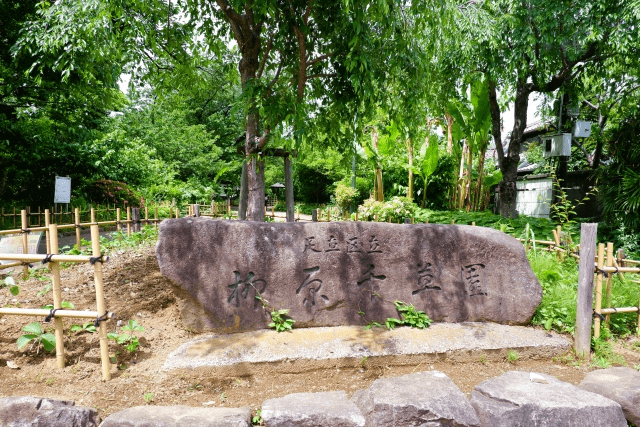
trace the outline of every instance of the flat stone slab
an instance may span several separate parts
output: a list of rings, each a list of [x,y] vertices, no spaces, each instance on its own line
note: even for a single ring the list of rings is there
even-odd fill
[[[479,420],[473,408],[466,397],[447,375],[439,371],[428,371],[415,373],[393,378],[383,378],[375,380],[368,389],[355,391],[352,399],[365,417],[367,426],[388,427],[405,426],[456,427],[479,426]]]
[[[181,218],[161,222],[156,253],[162,274],[177,283],[183,292],[177,292],[183,324],[195,331],[236,332],[266,328],[271,319],[256,297],[260,295],[275,309],[287,309],[298,327],[363,325],[372,320],[383,322],[388,317],[399,317],[393,301],[400,300],[426,312],[431,319],[444,322],[489,321],[507,324],[528,324],[541,300],[542,290],[530,267],[521,242],[499,231],[481,227],[427,224],[406,225],[364,222],[290,223],[281,224],[243,221],[216,221],[205,218]]]
[[[561,381],[551,375],[517,371],[509,371],[502,375],[482,382],[472,391],[471,402],[483,427],[543,426],[548,427],[556,426],[571,427],[623,427],[627,426],[622,410],[619,404],[600,395],[583,390],[571,384]]]
[[[23,427],[41,426],[54,427],[97,427],[100,423],[100,417],[95,409],[86,407],[76,406],[74,402],[27,396],[21,397],[12,397],[0,399],[0,426]]]
[[[298,393],[287,395],[281,398],[267,400],[263,402],[261,416],[266,427],[318,427],[322,426],[333,427],[365,427],[365,419],[356,405],[351,402],[344,391],[333,391],[331,392],[307,393]]]
[[[602,395],[620,404],[627,419],[636,425],[640,425],[640,373],[632,368],[622,367],[614,367],[606,369],[593,371],[587,374],[583,381],[580,383],[579,387],[585,390]]]
[[[214,335],[197,338],[182,345],[168,356],[162,369],[167,370],[203,368],[231,374],[248,373],[261,368],[258,364],[270,364],[274,362],[286,362],[286,366],[279,364],[275,369],[279,371],[301,372],[325,366],[345,365],[353,366],[353,361],[369,356],[368,364],[375,364],[375,357],[385,358],[384,364],[407,364],[423,362],[429,358],[471,361],[484,354],[488,361],[493,358],[504,358],[508,349],[516,349],[524,357],[531,356],[550,357],[562,355],[571,347],[571,342],[556,333],[530,328],[487,323],[469,323],[456,324],[440,323],[423,330],[402,327],[394,330],[376,329],[366,330],[362,327],[351,326],[298,329],[283,333],[268,330],[226,335]]]
[[[108,416],[99,427],[182,427],[186,426],[193,427],[251,427],[251,413],[250,408],[212,408],[192,407],[181,405],[175,406],[142,406],[132,407]]]

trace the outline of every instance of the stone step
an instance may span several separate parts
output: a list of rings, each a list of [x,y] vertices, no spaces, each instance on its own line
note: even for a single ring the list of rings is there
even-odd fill
[[[529,327],[509,326],[492,323],[481,323],[470,322],[457,324],[449,323],[438,323],[422,330],[405,327],[390,330],[375,328],[369,330],[356,326],[330,327],[298,329],[283,333],[267,330],[225,335],[211,335],[198,338],[183,344],[169,355],[163,366],[164,371],[202,369],[214,371],[221,376],[233,376],[239,373],[246,375],[258,370],[272,369],[279,372],[300,372],[329,367],[352,366],[366,356],[368,365],[404,365],[446,360],[463,362],[477,360],[481,355],[487,360],[503,360],[509,350],[516,350],[522,358],[535,357],[548,358],[564,354],[571,347],[571,343],[559,334]]]

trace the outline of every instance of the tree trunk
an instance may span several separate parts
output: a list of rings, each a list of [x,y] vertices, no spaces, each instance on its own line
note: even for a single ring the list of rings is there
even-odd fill
[[[411,201],[413,198],[413,148],[411,139],[408,139],[407,144],[408,154],[409,160],[408,183],[407,196]]]
[[[492,134],[495,144],[498,163],[498,167],[501,167],[502,162],[504,155],[504,150],[502,144],[501,129],[502,131],[501,113],[497,98],[496,82],[490,79],[489,84],[489,95],[490,111],[492,123]]]
[[[379,162],[376,165],[375,173],[374,192],[374,199],[377,201],[384,202],[382,176],[381,166]],[[377,130],[374,126],[372,133],[372,139],[375,150],[378,151],[378,135]]]
[[[447,124],[447,152],[448,154],[452,154],[453,147],[452,132],[452,125],[454,120],[452,116],[447,112],[446,114],[445,112],[445,117]]]
[[[520,153],[523,134],[526,127],[528,104],[528,98],[531,90],[527,85],[526,80],[521,78],[518,82],[516,89],[516,94],[514,106],[514,125],[511,134],[507,156],[503,158],[501,169],[503,176],[499,191],[500,198],[499,203],[499,213],[506,218],[513,218],[517,217],[516,204],[517,192],[516,188],[517,174],[517,168],[520,161]]]
[[[484,175],[484,167],[486,150],[487,146],[485,144],[484,147],[480,150],[478,164],[478,179],[476,184],[473,211],[478,211],[482,208],[482,204],[481,200],[483,183]]]

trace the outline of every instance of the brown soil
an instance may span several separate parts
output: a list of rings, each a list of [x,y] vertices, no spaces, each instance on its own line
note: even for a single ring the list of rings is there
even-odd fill
[[[175,374],[159,371],[167,355],[185,341],[196,337],[182,327],[170,283],[160,273],[152,246],[111,255],[111,261],[104,266],[107,307],[117,312],[117,319],[126,322],[131,319],[137,320],[146,330],[139,335],[142,346],[132,355],[110,340],[110,353],[114,362],[111,369],[112,381],[102,382],[97,334],[69,332],[70,325],[79,321],[64,320],[67,367],[62,370],[55,369],[55,355],[27,346],[18,351],[16,343],[23,326],[30,322],[43,320],[21,316],[0,316],[0,397],[28,395],[75,401],[77,405],[96,407],[103,418],[124,408],[147,404],[200,406],[207,401],[216,406],[233,407],[250,406],[255,413],[264,400],[298,392],[345,390],[349,396],[358,389],[367,388],[376,378],[397,376],[421,370],[433,369],[443,371],[467,394],[480,382],[510,370],[532,371],[550,374],[576,385],[595,367],[577,363],[571,356],[554,360],[549,359],[502,361],[471,360],[465,363],[439,362],[400,366],[369,366],[356,363],[350,368],[324,369],[298,374],[267,372],[244,377],[220,378],[199,372]],[[70,301],[80,310],[95,310],[95,295],[93,287],[93,268],[89,265],[76,265],[62,270],[63,299]],[[37,295],[49,282],[44,270],[40,270],[43,277],[20,281],[20,294],[14,298],[6,288],[0,289],[0,306],[40,307],[53,301],[51,293],[41,296]],[[640,343],[619,339],[616,348],[630,366],[640,365]],[[7,364],[8,359],[18,365],[19,369],[11,369]],[[116,321],[108,322],[109,331],[115,330]]]

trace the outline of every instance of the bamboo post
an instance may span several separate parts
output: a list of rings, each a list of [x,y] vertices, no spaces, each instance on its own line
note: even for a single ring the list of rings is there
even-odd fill
[[[118,233],[121,229],[121,212],[120,208],[117,208],[116,211],[116,226]]]
[[[38,206],[38,210],[37,217],[38,218],[37,223],[39,228],[41,225],[41,208],[42,207]]]
[[[474,220],[471,225],[474,226],[476,226],[476,224]]]
[[[455,220],[451,220],[451,225],[454,225],[455,224]]]
[[[148,206],[145,205],[145,224],[148,225],[149,225],[148,207]]]
[[[623,248],[619,248],[617,252],[617,260],[613,260],[615,261],[615,266],[618,267],[624,267],[625,265],[624,260],[625,256]],[[623,282],[625,281],[624,273],[620,273],[620,277]]]
[[[579,265],[579,276],[576,315],[576,323],[574,345],[577,355],[588,360],[590,356],[591,326],[592,322],[593,294],[593,261],[595,253],[595,249],[597,232],[597,223],[583,223],[581,226],[581,255]]]
[[[275,205],[272,205],[271,211],[271,215],[274,220],[275,220]]]
[[[327,222],[330,222],[331,221],[330,216],[330,211],[331,210],[327,209]]]
[[[76,243],[78,251],[81,251],[82,247],[81,240],[80,219],[80,215],[79,208],[75,207],[75,227]]]
[[[4,207],[2,207],[1,210],[1,216],[2,226],[4,229],[5,218]]]
[[[426,219],[425,224],[429,224],[429,219]]]
[[[127,223],[127,236],[131,236],[131,221],[130,223],[131,217],[131,208],[129,207],[127,207],[126,217]]]
[[[390,215],[388,217],[388,221],[386,222],[391,223],[392,221],[392,219]]]
[[[227,214],[230,218],[231,216],[231,200],[229,199],[227,199]]]
[[[355,220],[357,223],[358,219],[358,213],[356,210],[355,215]]]
[[[602,268],[604,265],[604,253],[605,245],[601,242],[598,246],[598,258],[597,263],[596,286],[596,290],[595,295],[596,299],[595,304],[594,335],[595,338],[599,338],[600,334],[601,321],[602,295],[602,289],[603,275]]]
[[[94,208],[92,207],[91,206],[90,213],[90,223],[94,224],[94,223],[98,222],[96,220],[96,212]]]
[[[177,206],[175,209],[175,217],[178,218],[179,218],[180,214],[179,208]]]
[[[51,253],[51,234],[49,229],[50,223],[50,213],[49,209],[45,209],[44,214],[44,220],[46,229],[45,233],[46,247],[46,251],[48,254]],[[57,236],[56,234],[56,238],[57,240]]]
[[[13,211],[13,227],[15,230],[16,226],[16,217],[17,217],[16,213],[16,209],[14,206]]]
[[[606,285],[606,308],[611,308],[611,301],[612,281],[613,273],[609,273],[607,278]],[[614,258],[613,257],[613,243],[609,242],[607,244],[607,248],[606,267],[612,267]],[[606,326],[609,327],[610,319],[611,314],[606,314],[605,319]]]
[[[105,321],[99,321],[99,333],[101,356],[103,380],[108,381],[111,377],[110,372],[109,349],[108,351],[107,330]],[[96,299],[97,311],[101,317],[107,313],[105,305],[102,269],[102,261],[94,262],[94,278],[96,294]],[[93,257],[101,258],[99,236],[99,228],[96,223],[91,226],[91,236]]]
[[[157,228],[158,226],[158,208],[157,204],[154,208],[154,227]]]
[[[193,211],[194,217],[200,217],[200,213],[199,206],[198,204],[194,204],[193,207]]]
[[[56,363],[58,368],[64,368],[65,364],[64,341],[62,317],[54,317],[55,338],[56,350]],[[54,310],[58,310],[62,308],[62,302],[60,276],[60,267],[58,262],[51,261],[50,265],[53,281],[53,288]],[[56,224],[49,224],[49,233],[51,237],[51,254],[59,254],[59,250],[57,226]]]
[[[28,228],[27,210],[21,210],[21,218],[22,230],[21,230],[23,250],[23,254],[28,254],[28,232],[29,232]],[[28,263],[25,263],[23,269],[23,278],[25,279],[29,277],[29,267]]]

